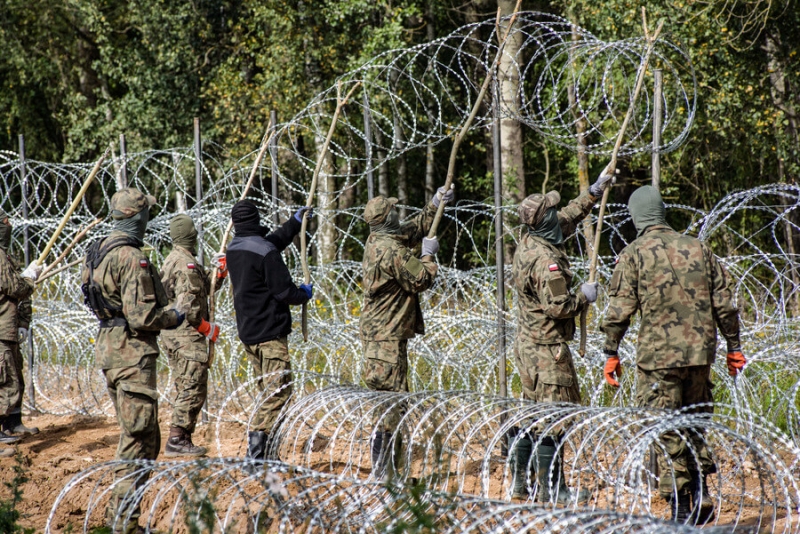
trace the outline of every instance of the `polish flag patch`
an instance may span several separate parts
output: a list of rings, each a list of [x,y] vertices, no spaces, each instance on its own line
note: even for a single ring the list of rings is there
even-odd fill
[[[551,272],[560,270],[558,264],[550,264],[549,267],[549,269]]]
[[[146,259],[140,259],[139,262],[140,267],[145,268],[147,268],[149,264],[148,260]]]
[[[195,263],[187,263],[187,268],[190,269],[195,269]]]

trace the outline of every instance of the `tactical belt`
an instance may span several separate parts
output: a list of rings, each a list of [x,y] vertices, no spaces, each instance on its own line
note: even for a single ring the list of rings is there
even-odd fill
[[[101,329],[106,328],[110,328],[114,327],[123,326],[127,327],[129,322],[123,317],[116,317],[106,320],[99,320],[99,326]]]

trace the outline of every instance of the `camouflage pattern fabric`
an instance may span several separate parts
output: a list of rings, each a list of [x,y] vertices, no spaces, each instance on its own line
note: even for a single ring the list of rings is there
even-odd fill
[[[246,353],[254,369],[255,376],[261,377],[257,382],[260,391],[268,391],[272,392],[260,405],[250,424],[250,431],[263,431],[267,433],[271,432],[277,421],[281,410],[288,401],[292,393],[291,380],[291,366],[289,356],[287,338],[281,338],[254,345],[244,345]]]
[[[159,354],[157,339],[159,331],[177,325],[177,311],[164,308],[169,303],[157,271],[143,252],[138,248],[130,246],[121,246],[110,251],[94,272],[94,279],[102,288],[104,297],[113,305],[122,307],[122,314],[128,325],[100,329],[96,341],[96,362],[101,369],[114,369],[137,366],[143,356]],[[83,265],[82,281],[87,282],[89,270]],[[125,235],[116,231],[109,236]]]
[[[158,424],[158,394],[156,382],[156,355],[146,355],[141,358],[138,365],[122,368],[104,369],[109,397],[112,399],[121,431],[115,458],[122,460],[156,459],[160,448],[160,432]],[[116,483],[106,512],[108,524],[112,526],[114,532],[136,532],[136,526],[140,515],[139,502],[133,498],[133,493],[147,481],[149,473],[143,474],[136,478],[124,478],[140,469],[133,464],[123,464],[114,469]]]
[[[418,245],[429,230],[437,209],[430,202],[422,212],[402,222],[398,234],[372,232],[366,242],[363,260],[363,286],[365,297],[360,320],[360,332],[362,340],[379,341],[409,339],[418,334],[424,334],[424,324],[418,294],[431,287],[438,269],[436,263],[429,257],[418,259],[412,249]]]
[[[517,365],[520,372],[523,394],[523,398],[539,402],[564,402],[581,403],[579,384],[571,352],[567,343],[544,345],[530,343],[516,344],[514,352]]]
[[[575,318],[587,306],[587,300],[581,291],[574,295],[571,289],[573,277],[568,258],[562,247],[557,247],[540,237],[524,234],[518,246],[514,258],[512,270],[513,284],[518,294],[518,325],[516,343],[518,351],[525,352],[524,344],[559,344],[573,340],[575,331]],[[594,197],[585,192],[559,211],[558,215],[563,233],[567,235],[574,231],[578,223],[589,213],[594,203]]]
[[[11,342],[0,340],[0,418],[19,412],[21,408],[24,388],[23,361],[17,342]]]
[[[625,248],[620,255],[609,286],[610,303],[602,328],[606,335],[605,349],[610,352],[617,351],[619,343],[630,325],[630,319],[637,311],[641,311],[641,321],[637,346],[637,366],[645,370],[676,368],[710,364],[714,362],[717,343],[717,325],[730,347],[739,347],[739,322],[725,270],[707,246],[695,238],[680,234],[667,226],[659,225],[647,228],[641,236]]]
[[[161,280],[171,305],[176,305],[177,297],[182,295],[187,302],[191,302],[184,323],[172,330],[165,330],[161,332],[162,343],[166,350],[175,379],[176,395],[173,405],[172,426],[183,428],[190,434],[194,432],[198,416],[207,397],[208,387],[208,349],[206,337],[196,330],[203,319],[209,320],[208,300],[211,284],[210,278],[204,267],[198,263],[191,252],[180,246],[175,246],[165,260],[161,273]],[[219,280],[216,289],[221,288],[223,280]]]
[[[34,283],[29,279],[20,276],[20,269],[16,261],[4,251],[0,250],[0,340],[16,343],[18,339],[18,327],[29,327],[31,315],[30,297],[34,289]]]
[[[194,433],[198,417],[207,398],[208,390],[208,347],[205,339],[175,338],[169,338],[162,333],[162,342],[167,354],[175,381],[176,396],[173,402],[173,411],[170,426],[183,428],[189,434]]]
[[[409,392],[407,380],[408,354],[407,352],[408,340],[391,340],[389,341],[364,341],[364,353],[365,359],[362,377],[367,387],[375,391]],[[405,405],[397,406],[386,415],[382,417],[380,431],[394,432],[399,426],[401,420],[405,413]]]
[[[713,402],[713,385],[710,379],[710,365],[701,365],[678,368],[647,370],[637,367],[637,406],[664,409],[677,409],[698,404]],[[717,472],[715,465],[701,429],[689,429],[681,433],[671,432],[660,435],[657,450],[657,459],[659,467],[659,493],[667,500],[673,493],[686,487],[698,473],[709,474]],[[686,413],[713,413],[713,406],[707,405],[688,409]]]

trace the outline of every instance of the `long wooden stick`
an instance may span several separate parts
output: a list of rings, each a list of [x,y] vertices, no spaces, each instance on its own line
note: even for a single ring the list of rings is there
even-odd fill
[[[264,134],[258,154],[252,168],[248,179],[240,196],[239,201],[244,200],[248,194],[270,142],[275,133],[272,122],[270,121]],[[215,266],[210,277],[212,278],[209,299],[209,321],[213,323],[215,314],[215,296],[218,277],[218,270]],[[226,253],[228,240],[233,227],[233,220],[229,220],[225,230],[220,239],[220,244],[219,253]],[[208,359],[208,365],[211,366],[214,360],[215,352],[215,342],[209,340]]]
[[[45,248],[36,261],[37,265],[42,265],[52,249],[56,241],[65,227],[69,219],[76,209],[95,177],[99,171],[102,164],[114,144],[110,144],[107,148],[96,164],[78,192],[72,203],[65,214],[56,230],[51,237]]]
[[[59,257],[50,264],[43,271],[37,280],[37,284],[46,279],[58,264],[66,258],[66,257],[78,242],[93,228],[103,220],[98,218],[77,233],[71,242],[59,256]]]
[[[664,19],[660,20],[656,29],[651,38],[648,32],[645,9],[643,5],[642,13],[645,37],[648,42],[647,50],[637,75],[637,79],[630,105],[620,129],[612,154],[611,161],[605,171],[615,177],[618,153],[622,143],[625,131],[633,114],[644,79],[651,54],[664,24]],[[612,183],[604,190],[599,210],[590,262],[589,283],[595,282],[602,228],[605,209],[613,180]],[[584,358],[586,352],[588,307],[581,312],[580,321],[580,340],[579,355]]]
[[[476,99],[470,114],[459,132],[454,139],[449,161],[444,188],[446,192],[452,188],[454,178],[457,154],[461,144],[475,118],[484,99],[490,84],[494,77],[494,72],[502,57],[503,51],[508,37],[517,18],[519,10],[522,0],[518,0],[515,7],[513,14],[509,21],[504,35],[499,43],[495,58],[489,68],[487,74]],[[431,239],[435,238],[438,227],[444,212],[445,202],[440,202],[436,214],[432,223],[427,237]],[[499,26],[500,12],[498,8],[497,19]]]
[[[362,84],[358,81],[348,92],[344,98],[341,97],[341,80],[337,85],[337,105],[326,138],[319,154],[313,175],[309,193],[307,198],[306,207],[312,207],[318,178],[341,111],[355,91]],[[308,265],[306,234],[308,219],[306,210],[303,214],[300,237],[301,243],[301,263],[304,276],[304,284],[310,284],[310,273]],[[307,312],[307,303],[303,303],[302,308],[301,322],[304,341],[308,341]]]

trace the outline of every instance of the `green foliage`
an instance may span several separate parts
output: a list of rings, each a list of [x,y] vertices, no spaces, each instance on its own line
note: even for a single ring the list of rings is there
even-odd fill
[[[22,515],[18,508],[23,499],[23,491],[20,487],[29,480],[26,475],[25,463],[25,459],[21,452],[18,451],[15,458],[15,463],[13,467],[14,475],[10,482],[4,482],[5,486],[9,488],[12,496],[8,499],[0,500],[0,532],[12,534],[13,533],[32,534],[35,529],[22,527],[18,522]]]

